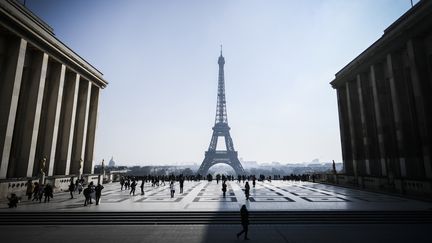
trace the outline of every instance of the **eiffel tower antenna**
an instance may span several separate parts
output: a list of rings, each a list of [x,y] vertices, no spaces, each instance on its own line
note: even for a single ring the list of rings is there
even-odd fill
[[[213,128],[213,132],[209,147],[205,153],[205,157],[197,173],[203,176],[208,173],[208,169],[214,165],[219,163],[223,163],[231,166],[238,175],[244,175],[245,172],[238,158],[237,150],[235,151],[232,139],[230,135],[230,128],[228,125],[226,106],[225,91],[224,68],[225,60],[222,54],[222,44],[221,49],[220,55],[218,59],[219,71],[218,82],[217,103],[215,120],[215,124]],[[216,150],[219,137],[223,137],[225,141],[226,150]]]

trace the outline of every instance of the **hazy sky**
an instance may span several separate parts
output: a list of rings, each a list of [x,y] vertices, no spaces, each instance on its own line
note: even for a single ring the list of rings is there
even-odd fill
[[[228,119],[235,148],[243,159],[264,162],[303,162],[318,158],[322,161],[341,160],[341,151],[336,93],[329,84],[337,72],[380,37],[388,26],[411,7],[410,0],[322,0],[238,1],[234,0],[202,1],[86,0],[27,0],[27,6],[54,28],[57,37],[102,72],[109,85],[101,93],[95,159],[97,164],[113,155],[117,163],[128,165],[164,164],[182,162],[202,162],[211,137],[216,105],[219,45],[223,43]]]

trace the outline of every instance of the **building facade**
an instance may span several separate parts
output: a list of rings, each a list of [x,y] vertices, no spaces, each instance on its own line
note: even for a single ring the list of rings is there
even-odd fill
[[[65,175],[89,174],[93,173],[93,160],[99,96],[100,90],[106,87],[107,83],[100,72],[55,37],[54,30],[18,2],[11,0],[0,1],[0,179],[12,179],[37,177],[42,173],[49,177]]]
[[[432,1],[423,1],[418,3],[385,30],[383,36],[335,75],[335,79],[331,83],[337,94],[343,162],[345,175],[352,183],[381,188],[389,187],[402,192],[431,192],[432,168],[432,27]]]

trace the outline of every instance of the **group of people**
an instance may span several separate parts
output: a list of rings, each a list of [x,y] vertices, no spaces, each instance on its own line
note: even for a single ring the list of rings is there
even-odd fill
[[[177,179],[179,183],[180,193],[184,193],[183,192],[185,177],[181,176],[176,177],[172,176],[168,177],[163,176],[161,177],[157,176],[151,177],[141,177],[125,176],[120,178],[120,182],[121,190],[130,190],[129,194],[135,196],[135,191],[140,179],[141,179],[141,183],[140,187],[141,191],[141,195],[145,195],[144,186],[146,182],[151,182],[151,186],[154,187],[165,186],[165,180],[169,180],[169,185],[171,198],[173,198],[175,193],[175,183],[176,179]]]

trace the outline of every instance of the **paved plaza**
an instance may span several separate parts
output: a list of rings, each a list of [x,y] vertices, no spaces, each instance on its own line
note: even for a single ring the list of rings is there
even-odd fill
[[[84,212],[103,211],[167,211],[210,211],[238,211],[242,204],[246,204],[251,211],[275,211],[350,210],[355,211],[428,210],[432,209],[432,203],[420,201],[388,195],[310,182],[291,182],[285,181],[257,182],[255,189],[251,186],[251,195],[249,201],[245,200],[243,183],[233,182],[228,182],[226,197],[222,198],[221,183],[202,181],[185,181],[184,192],[180,195],[178,182],[176,185],[175,197],[171,199],[168,183],[164,186],[152,187],[150,183],[145,183],[145,195],[140,194],[139,182],[135,196],[131,195],[125,190],[121,191],[119,183],[105,184],[100,205],[96,206],[94,203],[88,206],[84,206],[84,195],[74,194],[75,199],[70,199],[69,192],[56,193],[50,203],[32,202],[23,197],[17,208],[13,209],[7,208],[6,201],[1,201],[0,212],[23,211],[80,211]]]

